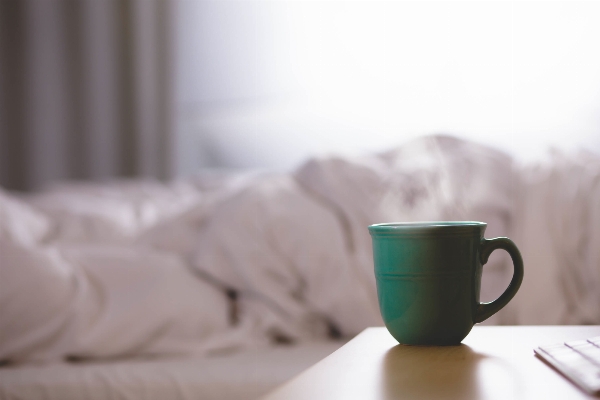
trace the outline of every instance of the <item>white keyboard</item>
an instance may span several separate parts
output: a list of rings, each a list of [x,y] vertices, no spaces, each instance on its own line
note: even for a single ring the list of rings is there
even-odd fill
[[[560,344],[546,346],[542,346],[534,350],[537,355],[554,367],[576,384],[589,393],[596,395],[600,394],[600,336],[584,340],[567,342]]]

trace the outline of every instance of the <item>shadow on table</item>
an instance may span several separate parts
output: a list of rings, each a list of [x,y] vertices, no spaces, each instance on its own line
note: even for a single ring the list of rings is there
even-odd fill
[[[383,366],[382,399],[408,398],[430,398],[434,399],[449,398],[463,399],[468,398],[477,398],[479,394],[477,375],[478,364],[488,357],[472,350],[469,346],[462,344],[458,346],[431,347],[398,345],[390,349],[385,356]]]

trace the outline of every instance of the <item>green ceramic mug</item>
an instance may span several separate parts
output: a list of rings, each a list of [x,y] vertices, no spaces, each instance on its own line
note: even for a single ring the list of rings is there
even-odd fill
[[[388,330],[399,343],[411,345],[457,345],[467,336],[474,324],[485,320],[503,308],[514,296],[520,287],[524,274],[522,258],[517,247],[510,239],[503,237],[491,239],[483,238],[487,223],[470,221],[452,222],[427,222],[379,224],[368,226],[372,238],[376,281],[381,314]],[[514,274],[508,287],[498,299],[489,303],[479,303],[482,267],[495,249],[504,249],[510,254],[514,267]]]

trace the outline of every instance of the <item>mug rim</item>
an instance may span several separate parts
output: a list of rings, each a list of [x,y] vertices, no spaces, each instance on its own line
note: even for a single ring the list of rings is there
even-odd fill
[[[479,221],[418,221],[414,222],[401,222],[381,223],[370,225],[368,228],[371,235],[384,234],[396,234],[421,233],[445,232],[454,231],[452,232],[463,231],[461,232],[477,230],[487,227],[487,223]]]

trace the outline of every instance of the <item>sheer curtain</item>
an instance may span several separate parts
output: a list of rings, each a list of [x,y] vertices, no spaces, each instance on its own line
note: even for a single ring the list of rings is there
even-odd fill
[[[64,179],[103,179],[116,176],[127,177],[141,176],[165,179],[172,174],[172,45],[171,22],[173,1],[163,0],[1,0],[0,5],[0,187],[16,190],[33,190],[53,181]]]

